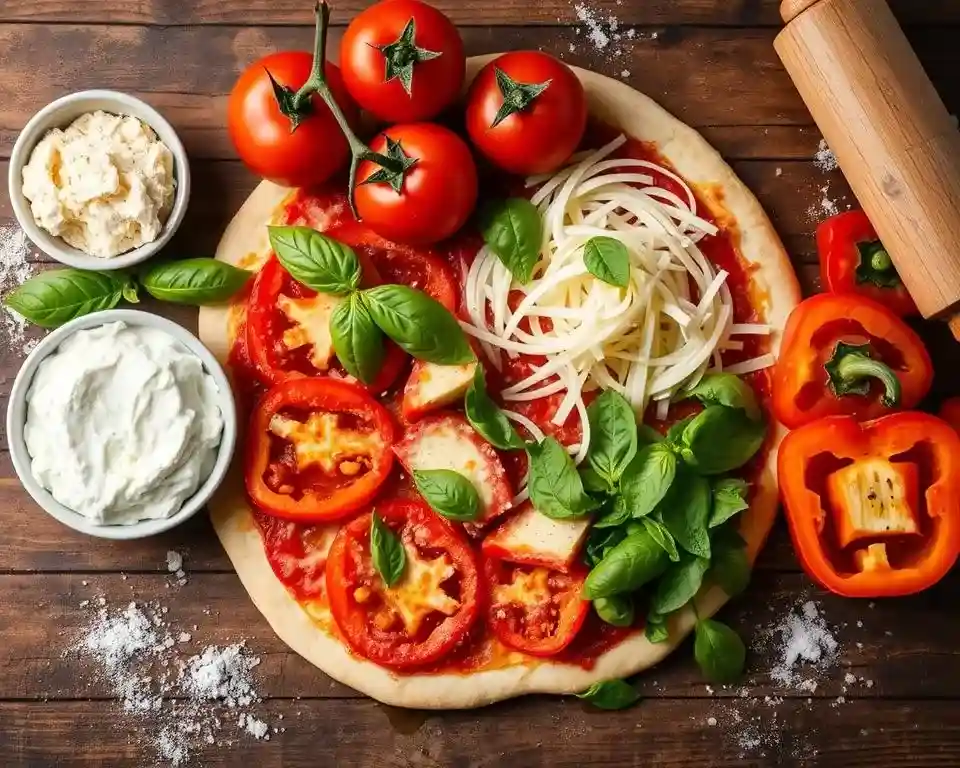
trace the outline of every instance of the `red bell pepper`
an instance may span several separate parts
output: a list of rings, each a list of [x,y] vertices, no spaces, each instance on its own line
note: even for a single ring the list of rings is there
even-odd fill
[[[943,402],[938,412],[939,416],[956,430],[960,433],[960,397],[951,397]]]
[[[815,581],[836,594],[851,597],[876,597],[912,594],[933,585],[951,569],[960,551],[960,437],[945,421],[921,412],[903,412],[860,424],[851,416],[837,416],[820,419],[788,434],[781,444],[778,459],[779,485],[796,553],[805,570]]]
[[[880,304],[858,295],[820,294],[802,301],[788,319],[773,377],[773,412],[784,425],[794,429],[823,416],[847,414],[863,419],[875,418],[893,411],[914,408],[929,391],[933,376],[933,366],[922,340],[904,321]]]
[[[880,302],[901,317],[919,314],[917,307],[904,286],[892,262],[865,213],[856,209],[831,217],[818,226],[816,236],[821,268],[822,283],[827,291],[840,294],[856,293]]]

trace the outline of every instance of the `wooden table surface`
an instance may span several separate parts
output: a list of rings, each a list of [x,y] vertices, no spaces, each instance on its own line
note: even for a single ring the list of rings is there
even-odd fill
[[[645,701],[620,714],[591,711],[572,699],[529,697],[474,711],[405,718],[331,681],[281,644],[243,591],[205,518],[147,542],[108,543],[76,535],[40,512],[19,487],[0,433],[0,763],[6,767],[154,765],[155,753],[143,740],[150,723],[123,716],[110,688],[74,655],[65,652],[92,614],[81,602],[103,596],[110,607],[158,599],[182,625],[196,625],[195,646],[242,641],[262,660],[256,672],[261,718],[287,728],[267,741],[233,733],[233,747],[203,747],[195,754],[196,764],[250,766],[580,766],[590,764],[654,766],[960,766],[960,626],[953,601],[960,593],[957,573],[923,596],[869,603],[836,599],[815,589],[800,571],[781,525],[767,547],[748,593],[723,612],[726,619],[754,641],[804,600],[816,600],[838,643],[837,659],[828,669],[803,672],[819,682],[813,692],[773,681],[776,648],[751,653],[746,687],[714,690],[702,684],[688,644],[637,682]],[[843,209],[854,202],[839,171],[825,172],[813,162],[820,136],[771,47],[779,23],[776,0],[587,0],[589,11],[618,20],[622,37],[601,51],[591,46],[570,0],[437,0],[460,26],[469,54],[539,47],[580,65],[626,80],[705,133],[759,197],[786,242],[806,291],[817,290],[813,230],[827,199]],[[0,0],[0,170],[3,176],[16,134],[38,108],[65,93],[94,86],[139,94],[171,119],[190,152],[195,187],[190,212],[170,252],[209,256],[230,217],[257,182],[235,158],[225,131],[225,97],[242,68],[268,51],[311,46],[310,0]],[[960,3],[956,0],[898,0],[895,10],[950,109],[960,112]],[[1,339],[0,405],[4,410],[23,346]],[[943,330],[926,329],[942,371],[959,361]],[[167,550],[184,552],[188,583],[178,586],[165,568]],[[335,42],[363,0],[335,2]],[[0,198],[0,227],[14,224],[8,198]],[[196,312],[162,310],[195,329]],[[939,397],[952,389],[942,375],[935,386]]]

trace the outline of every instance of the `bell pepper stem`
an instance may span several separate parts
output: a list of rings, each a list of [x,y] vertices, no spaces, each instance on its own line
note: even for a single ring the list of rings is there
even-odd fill
[[[835,369],[837,374],[846,384],[853,385],[873,378],[880,381],[884,388],[885,392],[881,399],[882,404],[887,407],[895,407],[899,405],[901,394],[901,387],[899,379],[891,368],[879,361],[862,354],[854,352],[845,355],[838,361]]]
[[[891,270],[893,266],[892,261],[887,251],[883,248],[878,248],[871,256],[871,267],[878,272],[885,272]]]

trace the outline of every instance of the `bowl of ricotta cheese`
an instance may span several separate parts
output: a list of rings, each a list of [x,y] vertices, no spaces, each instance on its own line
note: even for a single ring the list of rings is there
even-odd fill
[[[21,228],[40,249],[63,264],[83,269],[109,270],[129,267],[149,259],[170,240],[185,216],[190,190],[190,173],[186,153],[172,126],[159,113],[143,101],[116,91],[94,90],[67,95],[46,106],[29,121],[20,134],[11,153],[8,181],[11,203]]]
[[[7,432],[14,468],[33,499],[56,519],[77,530],[101,538],[132,539],[153,535],[178,525],[201,509],[222,481],[228,469],[236,444],[236,411],[228,379],[216,359],[193,335],[172,321],[138,310],[111,310],[81,317],[55,330],[31,353],[15,380],[7,413]]]

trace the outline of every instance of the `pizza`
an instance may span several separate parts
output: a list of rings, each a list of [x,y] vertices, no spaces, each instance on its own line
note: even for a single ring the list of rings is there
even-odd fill
[[[376,234],[354,216],[341,185],[291,190],[265,181],[253,192],[223,235],[216,258],[257,272],[249,287],[228,306],[201,309],[200,338],[229,366],[246,432],[234,471],[210,506],[215,529],[251,599],[287,645],[332,677],[391,706],[463,709],[533,692],[568,694],[636,673],[659,662],[742,586],[744,573],[720,569],[719,558],[752,563],[770,531],[777,509],[776,455],[782,429],[769,417],[770,367],[777,357],[780,331],[801,292],[779,239],[755,198],[700,135],[625,84],[576,68],[587,97],[589,127],[578,151],[559,171],[526,177],[506,174],[481,184],[481,203],[507,194],[529,202],[540,218],[543,239],[531,280],[521,285],[498,257],[483,219],[434,246],[401,245]],[[349,313],[386,314],[386,295],[401,285],[432,299],[420,328],[406,331],[450,351],[444,363],[418,358],[414,346],[384,338],[368,371],[344,355],[361,338],[337,339],[331,330]],[[267,225],[353,253],[369,303],[307,287],[292,276],[272,249]],[[617,253],[626,244],[649,259],[644,273],[624,288]],[[468,61],[468,79],[490,59]]]

